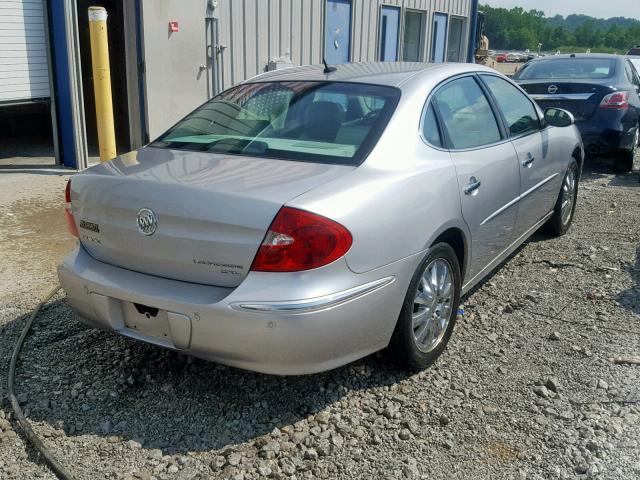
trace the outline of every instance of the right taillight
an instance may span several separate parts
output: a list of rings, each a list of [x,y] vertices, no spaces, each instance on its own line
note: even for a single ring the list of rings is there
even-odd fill
[[[628,97],[630,92],[624,91],[619,91],[606,95],[602,100],[600,104],[600,108],[613,109],[623,110],[629,108]]]
[[[71,180],[68,180],[65,190],[65,216],[69,232],[74,236],[79,238],[79,233],[75,221],[71,208]]]
[[[320,267],[328,264],[343,256],[350,249],[352,242],[351,233],[342,225],[328,218],[306,211],[289,207],[283,207],[278,213],[272,223],[259,249],[251,267],[251,271],[274,272],[291,272],[307,270]]]

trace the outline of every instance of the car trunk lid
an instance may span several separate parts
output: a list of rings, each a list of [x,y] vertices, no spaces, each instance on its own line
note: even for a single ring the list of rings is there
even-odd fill
[[[552,82],[548,81],[533,80],[525,81],[518,82],[523,89],[544,109],[553,107],[560,108],[570,111],[578,122],[588,120],[594,113],[604,96],[612,91],[610,88],[599,83],[583,81],[556,81]]]
[[[271,222],[283,204],[305,192],[353,170],[350,166],[192,152],[147,147],[95,167],[74,177],[71,182],[72,208],[82,244],[94,258],[107,263],[140,272],[184,281],[228,287],[237,286],[247,274],[257,250]]]

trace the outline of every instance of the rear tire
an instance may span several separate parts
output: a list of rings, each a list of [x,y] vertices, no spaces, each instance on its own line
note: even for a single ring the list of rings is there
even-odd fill
[[[552,217],[549,219],[548,226],[549,233],[555,236],[561,236],[567,233],[572,223],[576,207],[579,181],[580,176],[578,164],[576,160],[572,159],[563,179],[561,188],[554,209]]]
[[[394,359],[406,365],[420,369],[428,367],[442,354],[451,336],[455,323],[460,302],[461,284],[460,266],[454,250],[448,243],[438,243],[432,247],[413,275],[389,347],[389,351]]]
[[[631,150],[622,150],[618,152],[618,156],[615,162],[616,169],[621,172],[625,173],[633,171],[634,160],[638,150],[638,146],[640,141],[640,125],[636,129],[634,137],[633,145]]]

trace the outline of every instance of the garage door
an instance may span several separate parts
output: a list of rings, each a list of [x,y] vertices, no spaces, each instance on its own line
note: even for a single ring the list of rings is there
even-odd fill
[[[0,105],[46,98],[50,96],[44,21],[43,0],[0,0]]]

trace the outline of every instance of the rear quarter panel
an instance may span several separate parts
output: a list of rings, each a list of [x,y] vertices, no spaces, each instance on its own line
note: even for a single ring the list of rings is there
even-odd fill
[[[428,89],[407,95],[403,91],[403,98],[378,143],[366,161],[352,172],[302,195],[291,201],[288,205],[313,211],[336,220],[346,226],[353,235],[353,244],[346,257],[349,268],[357,273],[365,272],[426,250],[443,230],[452,227],[460,228],[468,238],[466,226],[462,220],[458,184],[455,170],[448,151],[437,150],[426,145],[419,135],[419,125],[422,108]]]

